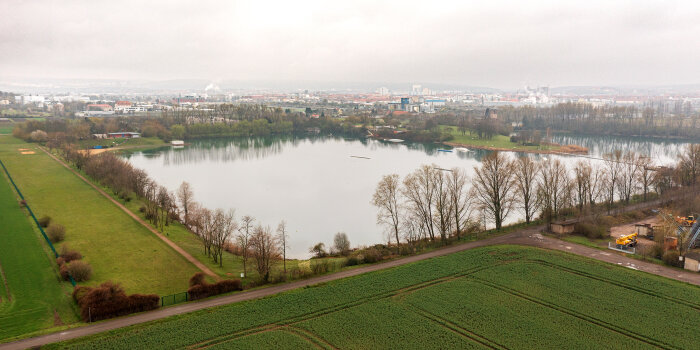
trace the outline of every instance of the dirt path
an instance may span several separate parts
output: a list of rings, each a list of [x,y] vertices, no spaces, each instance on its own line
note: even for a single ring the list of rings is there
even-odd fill
[[[154,234],[190,262],[206,274],[212,277],[216,280],[220,280],[219,276],[198,260],[192,256],[176,244],[164,236],[158,231],[108,194],[69,166],[64,162],[46,150],[42,147],[38,147],[45,153],[64,167],[73,173],[117,206],[127,214]]]
[[[332,274],[251,291],[243,292],[212,299],[184,304],[154,311],[102,322],[57,333],[49,334],[12,343],[0,345],[0,350],[13,349],[23,349],[90,335],[102,332],[213,307],[249,300],[261,298],[295,289],[394,267],[484,246],[507,244],[512,244],[537,247],[566,252],[634,269],[700,286],[700,274],[671,268],[637,260],[612,251],[600,250],[566,242],[542,235],[539,233],[545,226],[537,226],[501,236],[451,246],[426,253],[368,266],[361,267]]]
[[[610,227],[610,234],[612,238],[617,238],[621,236],[637,232],[636,224],[650,224],[654,226],[658,224],[660,220],[658,216],[652,216],[636,222]],[[639,245],[648,247],[653,245],[654,242],[646,238],[639,236],[638,241]]]

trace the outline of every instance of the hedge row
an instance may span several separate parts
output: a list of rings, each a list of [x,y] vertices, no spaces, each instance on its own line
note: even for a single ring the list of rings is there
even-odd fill
[[[85,322],[94,321],[121,316],[133,313],[157,309],[160,304],[160,296],[153,294],[149,295],[137,294],[127,295],[120,285],[108,281],[95,288],[83,286],[76,286],[73,292],[73,298],[81,308],[81,317]]]

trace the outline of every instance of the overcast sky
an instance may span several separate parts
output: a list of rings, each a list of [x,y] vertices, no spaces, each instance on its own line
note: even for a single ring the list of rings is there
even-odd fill
[[[27,1],[1,0],[0,5],[0,79],[32,78],[145,79],[162,80],[192,78],[214,80],[254,80],[354,82],[428,82],[515,89],[524,85],[651,85],[700,83],[700,1],[416,1],[173,1]]]

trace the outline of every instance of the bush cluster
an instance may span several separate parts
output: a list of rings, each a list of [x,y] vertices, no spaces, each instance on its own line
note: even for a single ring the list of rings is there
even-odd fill
[[[62,258],[65,263],[68,263],[75,260],[79,260],[82,259],[82,255],[78,251],[70,249],[67,245],[63,245],[61,248],[59,256]]]
[[[574,232],[585,236],[592,239],[603,238],[607,237],[608,235],[607,227],[603,225],[599,225],[583,222],[575,224]]]
[[[65,230],[64,226],[54,223],[48,225],[46,232],[49,238],[53,243],[57,243],[63,241],[65,238]]]
[[[59,267],[59,272],[62,278],[67,281],[72,275],[76,282],[88,281],[92,275],[92,268],[88,263],[81,260],[82,256],[79,252],[70,249],[66,244],[61,247],[60,256],[55,260]]]
[[[94,321],[106,319],[134,313],[156,309],[159,307],[160,297],[154,294],[148,295],[137,294],[127,295],[120,285],[108,281],[95,288],[83,286],[76,286],[73,292],[73,297],[81,309],[81,318],[85,321]]]
[[[51,221],[51,217],[47,216],[42,216],[42,217],[38,219],[38,221],[41,227],[46,228],[48,227]]]
[[[667,250],[663,255],[662,259],[666,264],[677,267],[682,267],[683,263],[683,262],[679,261],[679,252],[675,250]]]
[[[189,281],[190,287],[187,292],[189,296],[190,300],[195,300],[209,297],[215,295],[226,293],[233,291],[239,291],[243,289],[241,281],[239,279],[227,280],[223,280],[213,284],[207,282],[204,274],[200,272],[194,275]]]

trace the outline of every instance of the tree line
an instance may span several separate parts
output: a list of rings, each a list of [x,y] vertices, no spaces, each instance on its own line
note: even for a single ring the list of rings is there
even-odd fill
[[[513,158],[504,153],[494,152],[483,158],[481,165],[473,167],[473,177],[469,178],[463,168],[442,169],[434,165],[423,165],[402,179],[396,174],[385,175],[378,183],[371,203],[378,208],[377,222],[385,226],[392,239],[397,243],[403,241],[411,243],[421,240],[444,240],[477,230],[488,222],[500,230],[507,218],[515,212],[521,212],[527,224],[538,218],[550,221],[563,215],[591,212],[602,205],[604,209],[611,210],[617,201],[628,205],[635,195],[646,201],[651,194],[660,195],[671,188],[680,186],[695,187],[700,175],[700,144],[688,145],[675,165],[668,167],[657,167],[650,158],[639,155],[631,151],[617,151],[604,155],[601,162],[594,162],[589,159],[579,160],[571,168],[558,159],[546,158],[539,161],[527,156]]]

